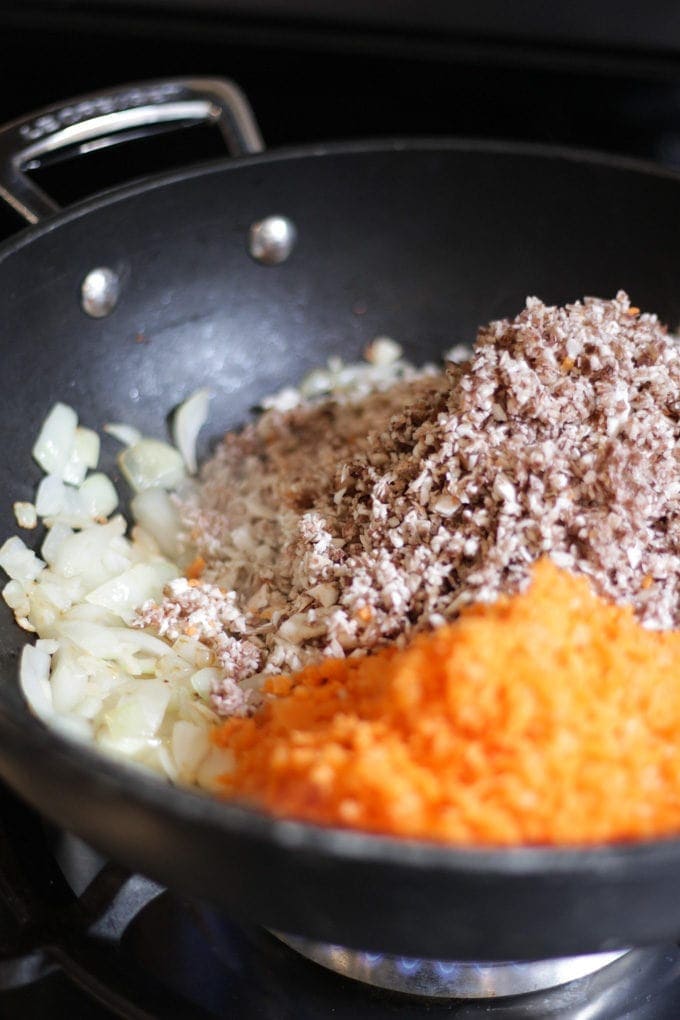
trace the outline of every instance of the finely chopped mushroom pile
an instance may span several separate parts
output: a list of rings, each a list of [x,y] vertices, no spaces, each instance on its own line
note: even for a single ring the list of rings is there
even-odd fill
[[[653,314],[641,314],[622,291],[612,300],[589,299],[558,309],[531,297],[517,317],[481,328],[472,351],[454,348],[440,367],[411,368],[391,340],[374,341],[364,367],[335,362],[267,401],[255,422],[227,436],[195,479],[195,437],[207,414],[207,393],[195,394],[175,415],[175,448],[123,426],[108,427],[125,445],[120,466],[135,493],[129,537],[110,483],[96,471],[99,440],[63,405],[56,405],[33,453],[47,473],[34,503],[16,504],[17,523],[30,530],[40,518],[47,528],[39,556],[14,536],[0,550],[0,564],[11,577],[3,593],[21,625],[39,636],[24,652],[20,679],[28,700],[45,721],[177,780],[243,798],[268,810],[316,821],[459,842],[573,842],[680,831],[680,699],[674,692],[680,618],[677,560],[680,541],[680,346]],[[611,789],[630,805],[626,810],[602,810]],[[655,661],[669,666],[663,684]]]

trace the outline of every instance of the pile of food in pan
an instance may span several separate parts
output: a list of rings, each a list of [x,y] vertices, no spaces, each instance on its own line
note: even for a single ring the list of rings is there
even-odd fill
[[[641,313],[621,291],[613,300],[589,299],[558,309],[531,297],[517,317],[481,328],[473,348],[455,347],[438,366],[412,367],[387,337],[373,341],[361,366],[336,360],[268,400],[256,420],[225,437],[197,475],[195,440],[209,414],[209,392],[191,394],[173,417],[173,445],[140,435],[132,423],[103,426],[121,442],[120,470],[133,492],[130,529],[118,509],[118,495],[110,479],[97,471],[99,438],[66,404],[56,404],[38,434],[33,454],[45,472],[33,502],[14,505],[25,538],[10,537],[0,549],[0,564],[10,577],[3,593],[20,626],[36,635],[23,651],[20,682],[31,707],[47,724],[168,777],[290,818],[460,844],[568,844],[680,833],[680,345],[653,314]]]

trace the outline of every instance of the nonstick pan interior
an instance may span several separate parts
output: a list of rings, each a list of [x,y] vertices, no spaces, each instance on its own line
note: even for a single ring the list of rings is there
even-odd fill
[[[590,293],[610,298],[620,287],[675,328],[680,320],[680,180],[669,173],[555,152],[486,145],[402,142],[273,154],[176,174],[90,201],[21,235],[0,252],[4,455],[0,467],[2,536],[16,532],[11,503],[31,497],[39,475],[29,455],[40,422],[55,399],[72,403],[87,426],[120,419],[162,436],[166,415],[181,399],[206,382],[215,392],[209,430],[212,439],[246,419],[256,401],[337,353],[354,360],[377,333],[395,337],[416,363],[435,357],[454,342],[471,341],[479,323],[518,311],[528,293],[558,304]],[[127,864],[258,923],[331,942],[412,955],[501,959],[570,954],[677,938],[680,933],[680,841],[580,849],[457,850],[280,822],[179,789],[66,742],[32,719],[17,692],[17,656],[24,638],[7,612],[0,614],[0,775],[46,815]],[[246,254],[249,224],[275,212],[291,217],[299,241],[289,260],[276,268],[259,265]],[[78,291],[85,275],[96,266],[112,266],[124,281],[120,300],[109,318],[91,320],[81,310]],[[103,468],[115,474],[115,443],[104,447]]]

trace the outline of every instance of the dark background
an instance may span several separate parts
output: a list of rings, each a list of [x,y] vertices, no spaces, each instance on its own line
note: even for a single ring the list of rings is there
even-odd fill
[[[232,76],[249,95],[269,147],[338,138],[396,135],[452,135],[539,140],[625,153],[680,166],[680,6],[672,2],[630,6],[610,0],[604,3],[476,2],[381,0],[161,0],[127,3],[117,0],[82,3],[18,1],[0,4],[0,122],[62,98],[127,81],[183,74]],[[51,171],[44,181],[63,202],[148,170],[221,153],[220,141],[197,129],[177,142],[131,146],[123,161],[108,154],[89,157],[86,171],[72,167]]]

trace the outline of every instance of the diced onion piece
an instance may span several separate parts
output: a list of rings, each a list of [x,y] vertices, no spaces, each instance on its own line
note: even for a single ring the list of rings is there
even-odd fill
[[[80,585],[77,579],[69,578],[64,578],[50,570],[45,570],[40,577],[38,585],[34,586],[31,595],[32,600],[38,592],[50,601],[60,612],[64,612],[71,608],[74,600],[79,598],[81,594]]]
[[[172,693],[169,686],[160,681],[147,680],[136,683],[134,692],[123,696],[113,710],[106,713],[106,720],[112,739],[117,740],[128,738],[137,739],[149,739],[154,737],[162,722]]]
[[[12,536],[0,548],[0,566],[7,574],[12,579],[23,583],[35,580],[45,567],[45,563],[36,557],[34,552],[28,548],[18,536]]]
[[[79,486],[85,478],[88,469],[95,469],[98,463],[100,448],[100,439],[96,432],[90,429],[78,426],[75,431],[74,440],[70,455],[62,473],[63,480],[72,485]]]
[[[85,528],[93,522],[80,494],[80,490],[68,485],[63,485],[63,504],[58,513],[45,514],[45,523],[51,526],[57,522],[76,528]]]
[[[181,483],[185,476],[182,457],[178,450],[166,443],[155,439],[144,438],[133,446],[127,448],[120,454],[118,459],[121,471],[132,488],[138,492],[154,487],[166,489],[174,489]]]
[[[69,459],[74,442],[77,420],[76,412],[70,406],[60,403],[56,403],[48,415],[44,422],[32,451],[34,458],[47,474],[52,474],[63,478],[63,471]]]
[[[196,669],[208,666],[212,660],[212,654],[208,648],[203,643],[188,635],[182,633],[174,642],[172,646],[173,652]]]
[[[141,440],[142,436],[141,432],[134,426],[123,423],[108,423],[103,426],[103,431],[110,435],[121,443],[126,446],[134,446]]]
[[[16,520],[18,525],[23,528],[32,529],[36,527],[37,523],[37,515],[36,506],[32,503],[19,501],[14,503],[13,507]]]
[[[132,526],[131,537],[134,555],[138,560],[145,561],[150,557],[161,555],[161,550],[157,541],[147,530],[137,523]],[[147,490],[147,492],[152,491],[156,490]]]
[[[64,614],[64,619],[68,620],[90,622],[100,624],[106,626],[118,626],[120,622],[119,618],[114,614],[109,611],[97,606],[91,605],[85,602],[81,602],[72,606],[70,610]]]
[[[166,491],[160,488],[152,487],[137,494],[131,501],[130,510],[136,522],[155,539],[164,555],[168,556],[173,561],[178,558],[180,551],[179,533],[181,528],[181,524],[178,512]]]
[[[151,656],[160,657],[167,653],[167,644],[150,634],[124,627],[110,627],[88,622],[73,620],[65,620],[61,625],[62,633],[80,648],[97,658],[121,662],[125,665],[131,655],[144,651]]]
[[[23,617],[27,617],[30,610],[30,600],[26,589],[18,580],[10,580],[2,590],[2,596],[9,608],[13,610],[17,616]]]
[[[66,648],[59,651],[55,656],[55,662],[51,675],[52,702],[55,710],[61,713],[67,713],[73,711],[84,698],[87,690],[88,680],[87,672],[78,661],[78,657],[73,650]]]
[[[93,518],[106,518],[118,507],[118,496],[115,488],[108,476],[102,473],[94,473],[80,485],[79,492],[82,503],[89,516]]]
[[[378,366],[385,366],[393,364],[400,359],[403,353],[402,347],[395,341],[391,338],[386,336],[380,336],[375,338],[365,351],[365,358],[372,364]]]
[[[149,599],[160,599],[164,585],[177,576],[177,567],[160,558],[155,563],[137,564],[98,587],[87,596],[87,602],[107,609],[121,617],[126,623],[130,623],[134,617],[136,609]]]
[[[213,746],[199,768],[196,779],[199,786],[207,790],[215,791],[219,784],[219,778],[233,771],[235,764],[234,752],[227,748],[219,748]]]
[[[79,452],[81,458],[88,469],[93,470],[97,468],[100,452],[100,439],[98,434],[94,430],[79,426],[76,430],[75,445]]]
[[[156,670],[156,675],[161,676],[175,686],[180,685],[184,686],[190,679],[195,667],[179,656],[174,654],[167,654],[157,661]]]
[[[191,680],[191,685],[195,692],[203,699],[207,700],[215,686],[222,680],[223,674],[219,669],[212,667],[208,667],[199,670],[192,675]]]
[[[274,409],[283,412],[289,411],[299,405],[301,399],[301,395],[300,391],[292,387],[285,387],[277,393],[266,397],[261,402],[262,409]]]
[[[99,579],[90,587],[95,587],[111,575],[102,566],[103,557],[113,539],[123,535],[125,528],[124,518],[116,516],[105,525],[95,526],[72,534],[62,542],[54,556],[52,569],[66,577],[83,576],[90,578],[95,576]],[[107,577],[99,577],[103,572]]]
[[[333,381],[331,373],[326,369],[317,368],[310,371],[302,380],[299,387],[299,391],[304,397],[312,399],[316,397],[327,393],[332,389]]]
[[[43,650],[31,645],[26,645],[23,650],[20,662],[20,683],[22,691],[32,710],[40,717],[44,719],[52,717],[54,713],[51,688],[49,683],[50,663],[50,656]]]
[[[115,576],[128,569],[132,564],[132,550],[126,539],[121,542],[115,538],[102,553],[102,565],[104,569],[110,577]],[[100,524],[94,527],[100,527]]]
[[[36,496],[36,512],[41,517],[55,517],[63,511],[66,498],[66,488],[61,478],[55,474],[47,474],[40,482]]]
[[[56,556],[64,541],[70,537],[73,533],[72,529],[67,525],[60,523],[55,523],[48,531],[42,546],[41,553],[46,562],[51,566],[54,562]]]
[[[50,597],[50,593],[44,589],[43,584],[36,584],[30,592],[30,611],[28,618],[32,628],[43,638],[56,637],[55,628],[61,616],[61,608],[54,603]]]
[[[58,651],[60,646],[58,641],[53,639],[38,639],[35,643],[35,647],[40,650],[45,651],[47,654],[52,655]]]
[[[200,430],[207,420],[211,393],[206,389],[199,389],[180,405],[173,418],[173,435],[174,441],[181,454],[186,467],[190,474],[195,474],[197,470],[196,443]]]
[[[211,748],[210,737],[205,727],[195,725],[189,722],[181,720],[175,723],[172,733],[172,752],[180,777],[187,782],[191,782],[194,778],[199,767],[208,754]]]

